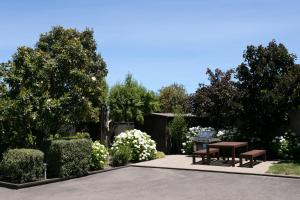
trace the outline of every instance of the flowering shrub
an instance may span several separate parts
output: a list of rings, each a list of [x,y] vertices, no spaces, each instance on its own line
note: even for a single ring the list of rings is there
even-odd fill
[[[115,137],[114,142],[112,146],[112,151],[116,150],[122,146],[127,145],[131,148],[132,152],[132,156],[131,161],[138,162],[136,161],[141,161],[153,159],[155,158],[156,150],[156,144],[154,140],[152,140],[150,136],[144,132],[140,132],[142,131],[135,129],[133,130],[129,130],[125,132],[123,132],[117,136]]]
[[[210,127],[206,127],[196,126],[198,127],[193,127],[189,128],[189,129],[185,136],[185,140],[182,144],[183,148],[181,150],[182,153],[185,154],[192,154],[193,150],[193,146],[194,142],[193,143],[193,138],[199,135],[199,137],[201,133],[210,132],[215,132],[215,129],[214,129]]]
[[[91,168],[96,170],[97,169],[103,169],[108,162],[109,153],[106,147],[99,142],[100,141],[95,141],[92,146],[92,155],[91,160],[92,158]]]
[[[236,128],[232,128],[234,129],[222,129],[217,132],[216,137],[223,141],[233,141],[237,139],[237,138],[241,138],[241,136],[239,132],[238,132]]]
[[[287,131],[281,136],[276,136],[272,141],[272,142],[275,146],[277,149],[278,154],[281,158],[286,159],[300,159],[300,136],[295,133],[291,131]]]

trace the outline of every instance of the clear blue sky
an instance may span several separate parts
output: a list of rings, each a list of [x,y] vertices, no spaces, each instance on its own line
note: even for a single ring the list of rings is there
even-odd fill
[[[7,61],[16,50],[18,46],[26,45],[32,47],[39,38],[40,33],[49,31],[52,26],[58,25],[75,28],[82,30],[86,27],[93,28],[99,51],[108,65],[109,73],[107,79],[110,86],[124,79],[126,73],[131,72],[136,79],[149,89],[156,91],[160,88],[175,82],[184,84],[188,92],[194,92],[199,83],[207,83],[206,68],[215,68],[228,69],[236,66],[243,61],[242,54],[247,45],[252,44],[256,45],[261,44],[266,45],[270,40],[274,39],[284,44],[293,53],[300,56],[300,1],[264,0],[213,0],[151,0],[121,1],[109,0],[105,1],[97,0],[53,0],[49,1],[35,0],[0,0],[0,62]]]

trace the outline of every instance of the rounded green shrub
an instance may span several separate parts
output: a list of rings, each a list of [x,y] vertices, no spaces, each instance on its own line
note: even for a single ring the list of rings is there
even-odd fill
[[[128,164],[132,157],[132,150],[129,146],[125,145],[120,145],[118,148],[114,148],[112,151],[112,165],[115,166],[122,166]]]
[[[165,158],[165,153],[161,151],[157,151],[155,155],[155,159]]]
[[[43,178],[44,167],[43,162],[44,157],[44,153],[39,150],[33,149],[11,149],[9,150],[3,154],[3,159],[0,164],[0,169],[2,176],[3,176],[10,181],[16,183],[22,183],[35,181],[39,180]]]

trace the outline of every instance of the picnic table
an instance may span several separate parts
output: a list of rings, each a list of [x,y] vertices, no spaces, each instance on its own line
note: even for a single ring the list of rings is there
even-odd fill
[[[241,148],[244,147],[247,152],[248,150],[248,142],[215,142],[217,143],[212,143],[207,145],[207,164],[210,164],[210,159],[209,148],[229,149],[231,149],[232,164],[233,168],[235,166],[236,150],[237,148]]]

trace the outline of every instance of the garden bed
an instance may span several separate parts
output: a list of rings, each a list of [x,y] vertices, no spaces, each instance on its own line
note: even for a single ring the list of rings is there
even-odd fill
[[[71,176],[73,177],[58,178],[54,178],[43,180],[31,182],[25,183],[19,183],[21,184],[9,182],[4,179],[0,177],[0,187],[5,187],[11,189],[19,189],[36,186],[52,183],[57,182],[68,180],[76,178],[85,177],[83,176]],[[101,170],[89,171],[87,175],[84,176],[86,176],[95,174],[100,173],[106,172],[119,169],[125,168],[131,165],[125,165],[127,166],[113,167],[109,166],[106,168]]]

